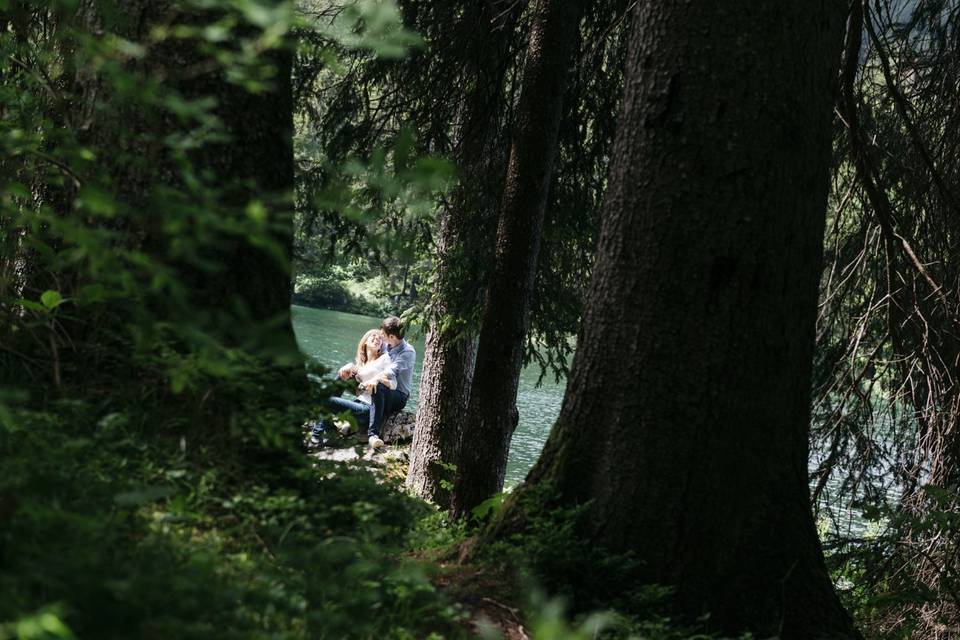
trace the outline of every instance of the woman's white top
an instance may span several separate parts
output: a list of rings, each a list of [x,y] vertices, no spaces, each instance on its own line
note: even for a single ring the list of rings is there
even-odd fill
[[[386,385],[391,389],[396,389],[397,385],[396,379],[393,372],[394,364],[391,360],[388,354],[385,353],[376,359],[367,363],[359,368],[354,376],[361,385],[366,382],[376,379],[380,375],[385,374],[387,379]],[[369,391],[362,387],[357,387],[357,399],[362,402],[372,405],[372,395]]]

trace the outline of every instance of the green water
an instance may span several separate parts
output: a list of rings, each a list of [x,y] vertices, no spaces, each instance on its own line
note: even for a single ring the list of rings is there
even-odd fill
[[[521,372],[517,402],[520,417],[518,426],[513,438],[506,474],[507,486],[520,482],[537,459],[551,427],[559,412],[565,387],[554,383],[551,376],[539,389],[535,385],[539,372],[535,367]],[[303,352],[334,370],[354,358],[358,341],[366,330],[379,326],[380,319],[333,311],[292,306],[293,322],[298,342]],[[415,412],[424,350],[422,337],[412,342],[417,350],[417,360],[414,372],[411,396],[406,408]]]

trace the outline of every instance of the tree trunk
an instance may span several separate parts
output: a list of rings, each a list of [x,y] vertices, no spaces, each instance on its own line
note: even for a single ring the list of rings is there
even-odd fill
[[[841,50],[843,5],[837,1],[768,0],[749,3],[689,3],[674,1],[638,3],[627,64],[624,103],[612,162],[597,259],[578,348],[561,414],[522,494],[544,491],[559,505],[584,507],[578,537],[612,554],[631,553],[640,561],[631,571],[636,583],[672,586],[671,602],[688,621],[710,613],[710,624],[725,632],[798,639],[859,637],[831,587],[811,514],[807,468],[811,367],[831,138],[831,88]],[[547,509],[543,502],[526,503],[517,495],[489,535],[500,538],[525,521],[524,509]]]
[[[169,39],[151,46],[141,65],[143,75],[163,74],[164,84],[189,100],[216,100],[214,114],[222,124],[223,137],[187,152],[194,172],[207,181],[206,190],[217,190],[210,207],[225,221],[248,221],[248,205],[256,201],[262,205],[265,234],[276,246],[265,248],[263,240],[215,229],[197,245],[196,255],[182,261],[172,259],[169,243],[179,241],[155,227],[156,220],[137,221],[147,228],[132,230],[132,235],[142,237],[144,251],[171,264],[189,291],[189,302],[204,330],[230,348],[238,346],[269,361],[279,360],[287,365],[299,359],[290,316],[291,280],[289,269],[293,240],[292,195],[294,183],[293,144],[293,110],[291,81],[292,51],[280,47],[260,54],[274,69],[262,88],[253,91],[241,81],[231,81],[223,67],[198,73],[194,70],[210,64],[209,57],[194,40]],[[124,0],[126,23],[113,26],[137,30],[123,34],[135,40],[146,38],[152,26],[166,22],[194,27],[205,25],[223,17],[220,12],[187,7],[177,3]],[[130,206],[142,201],[148,211],[153,191],[162,180],[185,192],[185,181],[173,151],[155,143],[142,151],[153,159],[152,175],[123,175],[127,168],[117,166],[119,195]],[[179,131],[183,125],[171,114],[155,113],[142,119],[127,113],[128,120],[103,124],[156,136]],[[256,37],[256,28],[248,25],[237,28],[239,34]],[[197,264],[216,265],[213,271]]]
[[[456,516],[464,516],[480,503],[502,489],[510,441],[517,423],[516,396],[527,332],[530,306],[549,185],[554,165],[564,89],[571,65],[579,46],[579,22],[583,4],[578,0],[542,0],[537,6],[523,73],[520,99],[517,107],[509,162],[501,201],[495,257],[484,304],[476,368],[467,414],[459,466],[454,486],[453,511]]]
[[[129,61],[125,70],[131,82],[163,79],[158,95],[173,91],[186,100],[216,100],[213,114],[223,127],[201,145],[184,151],[167,142],[184,133],[184,122],[170,110],[146,100],[132,102],[117,91],[111,79],[81,68],[75,75],[77,103],[90,113],[83,141],[102,158],[97,186],[119,203],[122,216],[100,223],[115,230],[118,244],[141,251],[167,268],[185,293],[176,299],[148,302],[129,300],[82,315],[68,331],[76,345],[99,345],[104,337],[125,332],[130,316],[148,310],[151,324],[189,325],[191,335],[203,334],[227,348],[239,348],[280,370],[294,385],[304,380],[289,313],[291,286],[288,264],[292,250],[292,195],[293,186],[291,50],[273,48],[260,54],[273,65],[273,74],[257,92],[229,77],[197,40],[174,38],[153,42],[149,32],[158,25],[202,26],[224,17],[221,13],[167,1],[126,0],[117,3],[117,11],[100,14],[99,5],[89,4],[75,18],[83,29],[98,35],[108,32],[145,45],[146,56]],[[175,234],[164,227],[172,219],[162,207],[194,207],[192,187],[203,195],[206,217]],[[246,206],[255,200],[262,204],[262,235],[254,238],[241,229],[254,217]],[[89,283],[90,275],[79,271],[60,277],[76,290]],[[80,348],[76,355],[78,384],[89,369],[91,356]],[[69,216],[73,194],[68,194],[60,208]],[[237,32],[256,37],[255,26],[242,26]],[[192,166],[192,178],[185,178],[184,165]],[[176,250],[186,240],[187,251]]]
[[[293,246],[293,227],[292,196],[294,187],[292,65],[292,50],[279,48],[261,54],[274,69],[266,87],[254,91],[241,83],[229,81],[225,70],[204,74],[174,73],[168,82],[190,99],[214,98],[218,106],[215,111],[229,138],[221,143],[209,143],[192,154],[191,159],[198,170],[214,175],[222,192],[219,197],[223,215],[245,218],[248,204],[258,200],[263,206],[271,240],[276,243],[276,253],[243,235],[233,237],[222,235],[204,249],[204,258],[221,266],[214,274],[185,264],[183,274],[192,284],[194,305],[209,310],[231,309],[246,315],[238,327],[236,316],[210,327],[227,345],[246,343],[256,354],[272,358],[279,356],[286,361],[299,355],[292,328],[290,310],[292,283],[289,267]],[[187,45],[170,41],[158,53],[157,64],[188,69],[205,61],[205,56],[191,44]],[[210,12],[185,13],[178,21],[202,25],[221,17]],[[258,34],[251,25],[238,30],[242,34],[254,37]],[[256,334],[256,342],[249,341]]]
[[[476,12],[469,18],[477,22],[478,42],[470,44],[471,56],[465,61],[464,78],[466,89],[457,119],[455,156],[460,169],[460,181],[447,206],[441,211],[436,250],[437,260],[432,298],[431,321],[427,335],[416,422],[406,485],[417,495],[445,508],[449,506],[450,484],[453,479],[475,362],[475,332],[473,328],[480,303],[481,280],[474,266],[494,238],[484,230],[495,209],[491,186],[502,175],[504,154],[500,129],[503,111],[502,94],[511,33],[515,20],[509,19],[499,26],[494,25],[495,7],[485,0],[472,5]]]

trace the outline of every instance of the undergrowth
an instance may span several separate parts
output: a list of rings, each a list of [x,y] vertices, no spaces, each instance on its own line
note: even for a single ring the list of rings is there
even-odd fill
[[[515,497],[500,493],[476,509],[472,521],[452,520],[447,514],[435,510],[420,520],[411,537],[411,545],[418,553],[445,561],[466,577],[451,589],[459,598],[470,601],[502,600],[501,605],[521,611],[526,636],[540,640],[601,639],[610,640],[718,640],[722,637],[704,630],[710,628],[707,618],[693,625],[672,619],[668,602],[670,590],[662,586],[637,584],[634,573],[638,561],[630,555],[616,555],[592,545],[576,534],[584,508],[543,507],[552,503],[542,487],[526,487]],[[503,527],[501,520],[507,509],[524,514],[520,526]],[[500,631],[479,621],[483,638],[498,638]],[[464,551],[469,565],[459,565],[457,559]]]
[[[240,429],[213,435],[170,428],[161,415],[140,408],[96,407],[86,402],[58,401],[43,409],[9,406],[0,420],[0,633],[0,638],[407,638],[463,636],[462,613],[430,584],[430,567],[404,555],[407,534],[424,507],[364,471],[311,465],[297,448],[298,427],[287,428],[288,450],[264,448]]]

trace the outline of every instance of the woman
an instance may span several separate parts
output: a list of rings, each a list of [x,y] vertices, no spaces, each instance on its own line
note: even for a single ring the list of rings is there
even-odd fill
[[[379,382],[392,389],[396,388],[396,380],[393,374],[393,364],[388,355],[382,352],[383,338],[379,329],[373,329],[366,332],[359,342],[354,361],[343,366],[338,372],[338,377],[343,380],[353,379],[357,380],[356,401],[332,395],[328,400],[328,405],[332,413],[340,413],[350,411],[359,425],[365,428],[372,420],[372,396]],[[310,443],[314,445],[320,445],[322,441],[322,433],[331,427],[329,420],[323,419],[313,427]],[[376,449],[384,443],[377,436],[376,443],[372,437],[369,443]],[[348,425],[340,431],[344,435],[349,434],[350,427]]]

